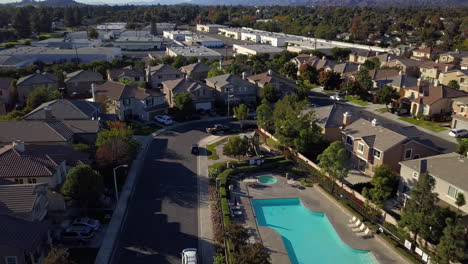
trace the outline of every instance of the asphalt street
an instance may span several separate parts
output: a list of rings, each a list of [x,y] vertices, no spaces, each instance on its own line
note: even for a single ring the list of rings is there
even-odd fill
[[[207,136],[205,128],[218,122],[201,123],[184,126],[164,133],[154,138],[150,145],[142,171],[136,184],[135,190],[131,198],[125,220],[112,257],[111,263],[133,264],[144,263],[181,263],[180,252],[185,248],[198,248],[198,214],[197,205],[198,201],[197,178],[197,157],[190,153],[192,144]]]

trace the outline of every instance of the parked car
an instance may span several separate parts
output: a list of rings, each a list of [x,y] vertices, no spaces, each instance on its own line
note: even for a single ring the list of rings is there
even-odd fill
[[[173,123],[172,119],[168,116],[164,115],[160,116],[162,115],[159,115],[155,116],[155,118],[156,121],[166,125],[169,125]]]
[[[67,228],[61,233],[61,240],[64,241],[87,241],[94,237],[95,233],[93,229],[91,227],[81,226],[71,226]]]
[[[256,123],[250,122],[246,122],[248,123],[241,123],[240,128],[241,126],[241,130],[245,131],[246,130],[253,130],[258,129],[258,127]]]
[[[390,107],[388,111],[399,116],[408,114],[408,110],[404,108],[400,108],[392,107],[391,109]]]
[[[224,132],[226,132],[230,130],[231,128],[229,126],[220,124],[215,124],[212,128],[208,128],[207,127],[206,132],[213,134]]]
[[[92,228],[95,231],[99,229],[100,225],[100,224],[99,220],[93,219],[86,217],[81,217],[83,218],[78,218],[74,220],[71,226],[83,226]]]
[[[197,264],[197,249],[195,248],[185,248],[181,253],[182,260],[182,264]]]
[[[458,138],[461,137],[467,137],[468,135],[468,130],[466,129],[459,128],[455,129],[451,129],[449,133],[450,136]]]
[[[333,94],[335,95],[331,95],[330,98],[331,100],[340,101],[344,101],[344,97],[343,97],[339,94]]]
[[[191,151],[192,154],[197,155],[199,154],[199,149],[198,144],[192,144]]]

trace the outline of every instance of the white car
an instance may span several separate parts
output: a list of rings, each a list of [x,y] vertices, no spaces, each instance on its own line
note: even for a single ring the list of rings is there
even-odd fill
[[[172,119],[169,116],[163,115],[164,116],[159,115],[155,116],[155,118],[156,121],[166,125],[169,125],[173,123]]]
[[[331,101],[332,100],[339,101],[343,101],[343,97],[342,97],[338,94],[337,94],[330,96]]]
[[[458,138],[459,137],[467,137],[468,135],[468,130],[466,129],[456,128],[458,129],[454,129],[450,130],[449,134],[450,136]]]
[[[100,224],[99,220],[93,219],[86,217],[81,217],[83,218],[78,218],[74,220],[71,226],[76,227],[89,227],[91,228],[95,231],[99,229],[100,225]]]
[[[182,260],[182,264],[197,264],[197,249],[195,248],[185,248],[181,253]]]

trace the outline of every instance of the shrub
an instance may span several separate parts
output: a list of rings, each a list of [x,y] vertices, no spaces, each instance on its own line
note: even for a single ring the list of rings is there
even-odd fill
[[[91,146],[86,144],[78,143],[79,144],[74,144],[73,147],[74,150],[84,152],[91,152]]]
[[[230,212],[227,198],[221,198],[221,209],[223,216],[223,220],[224,226],[228,226],[229,225],[231,221],[230,220]]]
[[[210,181],[212,181],[216,179],[221,172],[221,170],[219,168],[215,167],[210,167],[208,170],[208,176]]]
[[[300,182],[302,186],[307,187],[313,187],[314,182],[313,181],[311,178],[303,178],[299,180],[301,181]]]

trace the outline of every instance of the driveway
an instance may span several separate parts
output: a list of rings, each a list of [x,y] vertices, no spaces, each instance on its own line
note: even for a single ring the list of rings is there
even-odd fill
[[[154,138],[147,153],[141,174],[137,180],[135,190],[129,204],[126,216],[110,263],[159,263],[180,263],[180,253],[182,249],[191,247],[198,248],[198,200],[197,177],[197,157],[190,154],[190,146],[208,135],[204,131],[206,127],[218,122],[192,124],[168,131]]]

